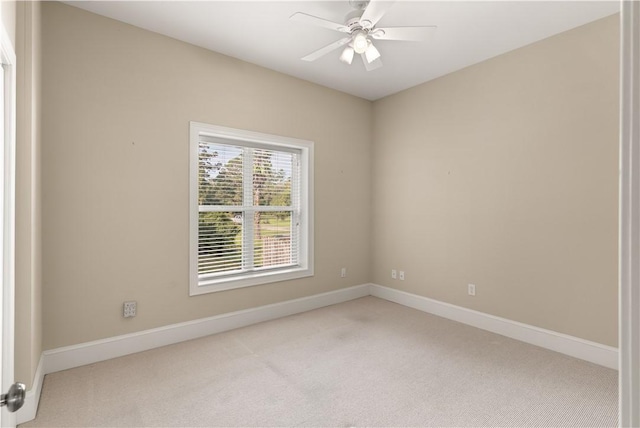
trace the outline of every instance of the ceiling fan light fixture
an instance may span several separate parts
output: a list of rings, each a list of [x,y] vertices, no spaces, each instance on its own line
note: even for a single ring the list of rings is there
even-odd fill
[[[368,40],[365,32],[361,30],[357,30],[353,36],[352,41],[353,48],[356,53],[360,54],[364,53],[367,49],[369,45],[369,41]]]
[[[343,51],[340,57],[340,61],[342,61],[342,62],[350,65],[352,63],[354,55],[354,50],[351,46],[347,46]]]
[[[368,63],[371,63],[377,59],[380,58],[381,54],[380,53],[374,45],[369,40],[368,47],[365,52],[365,56]]]

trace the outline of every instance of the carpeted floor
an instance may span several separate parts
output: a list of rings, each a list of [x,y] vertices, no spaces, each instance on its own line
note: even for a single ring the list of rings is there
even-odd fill
[[[612,370],[372,297],[360,299],[204,338],[48,375],[45,379],[37,418],[21,427],[83,426],[337,426],[618,426],[617,372]]]

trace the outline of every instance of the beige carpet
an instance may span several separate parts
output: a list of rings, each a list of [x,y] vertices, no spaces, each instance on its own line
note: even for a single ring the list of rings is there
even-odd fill
[[[338,426],[617,426],[617,372],[592,364],[372,297],[353,301],[200,339],[57,373],[46,376],[37,419],[21,426]]]

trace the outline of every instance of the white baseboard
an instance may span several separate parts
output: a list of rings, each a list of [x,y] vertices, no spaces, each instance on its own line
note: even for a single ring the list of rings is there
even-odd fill
[[[16,412],[16,423],[21,424],[29,421],[35,419],[40,398],[45,374],[44,369],[44,355],[41,355],[34,377],[33,383],[31,389],[26,393],[23,407]]]
[[[160,347],[214,334],[319,308],[369,295],[369,284],[356,286],[301,298],[215,316],[119,336],[46,351],[43,353],[45,362],[44,367],[45,374],[51,373]]]
[[[35,376],[33,387],[27,393],[25,404],[17,414],[17,423],[23,423],[35,418],[45,375],[56,372],[210,335],[339,303],[370,295],[479,328],[614,369],[618,369],[618,349],[567,335],[509,320],[398,290],[374,284],[363,284],[357,286],[273,304],[143,331],[51,350],[43,352]]]
[[[613,369],[618,369],[618,349],[608,346],[514,321],[446,303],[402,291],[374,284],[370,284],[370,291],[371,295],[409,307],[495,333],[587,361]]]

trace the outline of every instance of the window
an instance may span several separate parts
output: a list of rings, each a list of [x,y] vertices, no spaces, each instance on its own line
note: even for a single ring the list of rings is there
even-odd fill
[[[190,131],[190,295],[194,295],[304,277],[313,275],[312,174],[313,142],[191,122]]]

